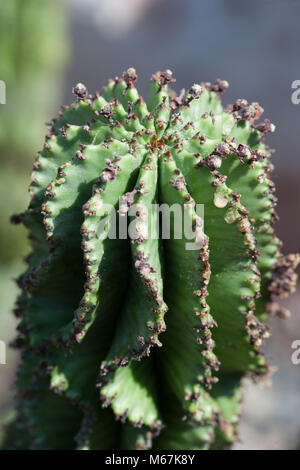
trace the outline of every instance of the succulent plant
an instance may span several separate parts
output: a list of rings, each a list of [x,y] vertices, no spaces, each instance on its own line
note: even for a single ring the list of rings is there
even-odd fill
[[[28,229],[33,251],[27,259],[28,269],[17,281],[22,289],[14,312],[20,319],[15,346],[22,350],[22,359],[17,378],[16,418],[8,430],[5,448],[62,449],[217,449],[229,448],[236,438],[242,395],[242,379],[246,376],[261,378],[270,371],[260,350],[262,339],[270,335],[265,322],[270,315],[282,312],[273,301],[277,295],[284,295],[295,289],[296,276],[293,270],[299,261],[296,255],[283,256],[273,228],[275,213],[274,185],[270,178],[270,152],[264,142],[264,136],[275,128],[268,120],[256,124],[263,111],[260,105],[241,100],[223,109],[219,96],[229,84],[223,80],[195,85],[176,96],[169,86],[174,80],[170,70],[152,75],[148,102],[144,101],[135,87],[136,73],[131,67],[119,78],[109,81],[100,94],[89,95],[85,85],[79,84],[73,89],[78,101],[62,110],[50,126],[43,150],[37,154],[30,186],[31,201],[28,210],[12,219],[14,223],[22,222]],[[178,205],[186,209],[196,239],[201,234],[201,248],[190,250],[186,248],[187,236],[177,237],[172,223],[170,238],[163,239],[161,232],[149,236],[142,210],[153,204]],[[105,217],[101,208],[107,203],[119,211],[119,223],[134,204],[140,209],[126,221],[136,221],[136,236],[131,238],[102,236],[97,229]],[[204,229],[196,209],[196,204],[204,204]],[[110,218],[103,231],[107,234],[112,224]]]

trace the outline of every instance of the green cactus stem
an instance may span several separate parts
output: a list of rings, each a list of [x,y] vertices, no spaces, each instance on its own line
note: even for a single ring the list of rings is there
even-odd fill
[[[122,77],[109,81],[100,94],[90,95],[82,83],[74,87],[77,102],[62,109],[58,118],[51,123],[43,149],[37,154],[30,186],[31,201],[28,210],[12,219],[28,227],[33,253],[27,258],[28,268],[18,281],[22,290],[14,312],[20,319],[15,345],[23,352],[16,385],[17,417],[7,431],[6,448],[62,449],[227,449],[236,439],[241,406],[243,376],[262,377],[270,370],[260,349],[262,340],[270,334],[265,320],[279,310],[272,301],[279,295],[294,291],[296,282],[295,268],[299,260],[297,255],[283,256],[273,226],[276,219],[274,189],[270,176],[271,169],[270,152],[264,142],[265,135],[275,129],[271,122],[256,123],[263,111],[259,105],[241,100],[223,109],[219,95],[229,85],[224,81],[195,85],[177,97],[168,85],[175,81],[170,70],[152,75],[148,103],[144,101],[135,87],[136,73],[131,67]],[[153,236],[147,233],[143,210],[153,204],[178,205],[186,210],[196,238],[201,235],[202,242],[198,249],[187,250],[188,236],[177,237],[172,222],[170,237],[164,240],[156,222]],[[98,230],[104,216],[101,208],[107,204],[117,208],[120,221],[134,205],[139,208],[134,217],[130,212],[128,222],[137,222],[134,238],[100,236]],[[204,204],[205,223],[203,228],[196,204]],[[109,221],[105,226],[106,234],[112,225]]]

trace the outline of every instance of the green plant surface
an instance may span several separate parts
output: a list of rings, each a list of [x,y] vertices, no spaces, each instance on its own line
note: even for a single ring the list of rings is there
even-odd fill
[[[29,231],[32,248],[27,269],[17,282],[22,289],[15,311],[20,320],[15,344],[23,352],[16,385],[17,417],[8,430],[5,448],[66,449],[227,449],[236,439],[241,405],[243,376],[262,377],[270,371],[261,350],[261,341],[269,335],[266,318],[277,310],[273,299],[294,290],[297,276],[292,272],[299,260],[297,255],[283,256],[273,226],[275,216],[270,154],[263,137],[275,128],[270,122],[256,123],[263,111],[258,104],[241,100],[223,109],[219,95],[229,85],[223,81],[195,85],[183,96],[176,97],[168,87],[174,80],[171,71],[158,72],[152,76],[148,101],[144,101],[135,87],[136,73],[131,67],[121,78],[111,79],[101,92],[91,96],[83,84],[75,86],[76,103],[62,110],[58,119],[53,120],[43,148],[37,155],[30,185],[31,200],[28,210],[12,219],[16,223],[22,222]],[[172,211],[170,238],[163,239],[156,223],[150,236],[144,211],[156,203],[185,208],[194,233],[197,249],[187,250],[188,235],[177,238]],[[135,203],[136,215],[129,214],[129,223],[136,222],[135,236],[131,239],[103,237],[97,229],[104,219],[102,208],[106,203],[117,209],[121,219]],[[197,204],[204,204],[205,224],[197,212]],[[112,225],[111,218],[104,227],[107,234]],[[24,439],[23,426],[29,430]]]

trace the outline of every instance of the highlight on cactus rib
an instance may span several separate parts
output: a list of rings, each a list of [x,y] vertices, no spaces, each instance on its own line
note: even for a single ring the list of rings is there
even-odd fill
[[[28,210],[11,218],[12,222],[25,224],[33,249],[27,260],[27,268],[17,281],[21,290],[14,313],[19,318],[18,335],[13,345],[20,349],[22,357],[16,381],[16,417],[8,427],[4,449],[226,449],[231,447],[237,436],[244,376],[257,380],[271,371],[261,350],[262,339],[269,337],[267,321],[270,316],[282,313],[275,299],[295,290],[298,255],[283,256],[273,225],[276,220],[274,186],[270,176],[272,168],[271,153],[264,141],[266,135],[275,129],[268,119],[257,124],[264,110],[257,104],[238,99],[233,105],[223,107],[219,96],[229,85],[223,80],[195,85],[178,95],[171,89],[174,79],[171,71],[157,72],[151,78],[148,100],[144,101],[135,87],[136,71],[130,67],[121,78],[110,80],[100,93],[90,94],[82,83],[74,87],[76,102],[62,108],[57,119],[51,121],[43,149],[36,154],[30,186],[31,201]],[[203,204],[205,213],[201,248],[188,251],[185,235],[176,238],[172,222],[168,239],[147,236],[142,211],[137,211],[137,229],[133,238],[97,236],[103,215],[101,208],[105,203],[125,216],[132,206],[149,207],[153,204],[188,206],[188,216],[196,234],[200,224],[195,205]]]

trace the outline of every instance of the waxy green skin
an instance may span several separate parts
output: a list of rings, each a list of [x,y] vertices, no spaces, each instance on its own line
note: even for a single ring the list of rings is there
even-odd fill
[[[265,376],[269,368],[260,350],[262,339],[269,335],[264,321],[277,308],[269,306],[271,297],[294,289],[296,257],[282,258],[273,228],[274,214],[273,185],[269,177],[270,155],[263,142],[264,134],[274,129],[270,122],[255,125],[263,110],[255,103],[249,105],[242,99],[224,111],[218,95],[229,85],[219,79],[213,84],[195,85],[185,94],[175,97],[168,84],[174,81],[170,71],[158,72],[152,77],[148,102],[143,101],[135,87],[136,72],[129,68],[120,79],[110,80],[101,93],[90,96],[82,84],[75,86],[76,103],[64,109],[50,127],[43,149],[37,156],[30,186],[31,202],[27,211],[14,218],[14,222],[23,222],[29,231],[32,248],[27,270],[18,281],[22,289],[15,312],[20,319],[15,345],[23,351],[16,385],[17,417],[8,430],[6,448],[63,449],[221,449],[230,447],[236,438],[241,405],[243,376]],[[200,250],[186,250],[186,239],[175,239],[171,230],[170,240],[143,236],[143,231],[133,240],[100,238],[97,229],[103,217],[99,209],[102,204],[110,204],[125,212],[134,203],[146,208],[155,203],[188,205],[190,219],[196,231],[199,220],[194,204],[205,204],[204,244]],[[279,283],[277,273],[281,279],[287,275],[289,283]]]

